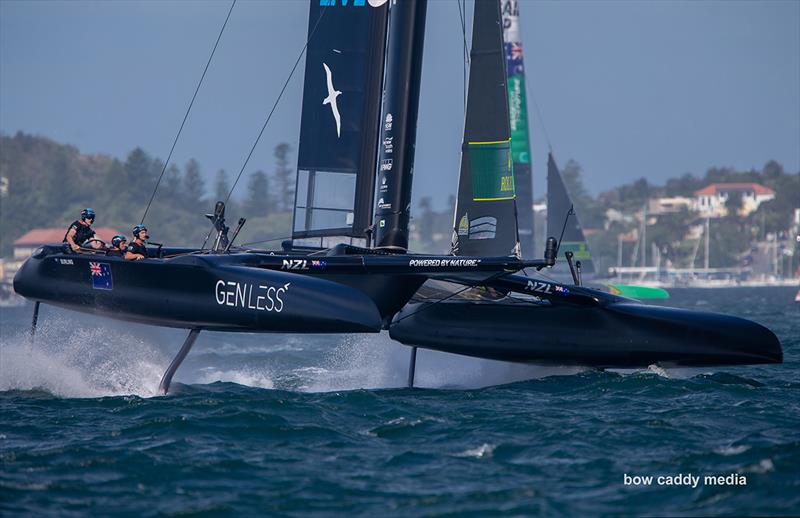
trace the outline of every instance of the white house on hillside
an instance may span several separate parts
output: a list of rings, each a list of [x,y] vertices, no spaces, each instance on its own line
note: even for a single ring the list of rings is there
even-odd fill
[[[738,215],[745,216],[757,210],[761,203],[774,199],[775,191],[757,183],[713,183],[695,192],[694,209],[704,217],[716,218],[727,215],[726,202],[733,193],[741,194],[742,204]]]
[[[648,213],[653,215],[670,214],[679,212],[683,210],[692,210],[694,206],[695,200],[687,197],[662,197],[648,200]]]

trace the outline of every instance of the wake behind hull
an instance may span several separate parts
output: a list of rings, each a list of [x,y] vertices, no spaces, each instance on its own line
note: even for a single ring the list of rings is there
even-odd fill
[[[534,304],[517,301],[513,302],[443,302],[423,308],[424,304],[410,304],[396,318],[390,329],[390,337],[402,343],[457,354],[506,361],[526,363],[592,366],[606,368],[637,368],[651,365],[702,366],[738,365],[782,362],[782,351],[777,337],[765,327],[744,319],[724,315],[645,305],[624,301],[616,302],[603,306],[576,306],[564,304]]]

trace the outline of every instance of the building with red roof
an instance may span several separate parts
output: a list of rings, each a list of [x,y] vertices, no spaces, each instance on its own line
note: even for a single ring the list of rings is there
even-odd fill
[[[716,218],[727,215],[727,209],[725,205],[732,195],[741,195],[742,203],[738,212],[742,217],[756,211],[761,203],[774,199],[776,193],[771,189],[760,184],[752,182],[748,183],[742,182],[740,183],[713,183],[695,192],[695,209],[704,217]]]
[[[13,259],[8,260],[4,259],[0,259],[0,283],[10,283],[17,270],[21,267],[22,263],[39,247],[46,244],[56,244],[62,242],[67,231],[66,226],[62,228],[39,228],[33,229],[14,241],[13,246]],[[118,230],[110,227],[100,227],[94,229],[98,238],[109,244],[114,235],[121,234]]]

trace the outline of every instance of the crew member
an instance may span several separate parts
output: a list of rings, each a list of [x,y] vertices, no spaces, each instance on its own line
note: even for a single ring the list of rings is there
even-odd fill
[[[113,237],[111,241],[111,248],[107,251],[107,255],[111,256],[122,257],[126,254],[127,248],[127,238],[123,235],[120,234]]]
[[[149,239],[146,226],[140,224],[135,226],[132,232],[134,239],[128,246],[124,258],[127,260],[145,260],[148,256],[147,250],[145,244],[145,240]]]
[[[78,252],[86,241],[94,238],[95,233],[91,226],[95,219],[95,211],[91,208],[86,208],[81,211],[80,219],[73,222],[69,227],[64,237],[63,242],[68,244],[72,251]],[[88,245],[97,250],[102,246],[98,240],[93,240]]]

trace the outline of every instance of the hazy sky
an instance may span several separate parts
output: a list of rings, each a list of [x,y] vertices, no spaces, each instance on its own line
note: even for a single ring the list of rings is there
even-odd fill
[[[543,194],[547,139],[530,100],[536,100],[558,161],[574,158],[583,166],[585,183],[593,193],[644,176],[656,183],[686,172],[701,174],[711,165],[761,168],[768,159],[776,159],[793,172],[800,170],[800,1],[522,1],[520,9],[528,83],[536,196]],[[0,130],[9,135],[21,130],[72,144],[84,151],[122,157],[137,144],[153,155],[165,158],[230,3],[226,1],[34,1],[0,0]],[[306,38],[307,1],[239,0],[173,158],[180,166],[190,157],[197,158],[210,178],[219,167],[236,173]],[[428,194],[441,206],[456,189],[463,118],[461,29],[455,0],[429,0],[414,190],[415,201]],[[297,145],[302,84],[300,66],[248,169],[272,169],[272,147],[281,140]]]

